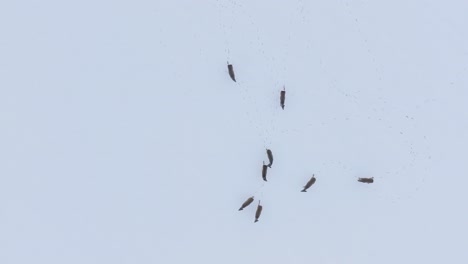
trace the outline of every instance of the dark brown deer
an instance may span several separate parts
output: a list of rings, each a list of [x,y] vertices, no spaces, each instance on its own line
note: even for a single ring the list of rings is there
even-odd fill
[[[373,177],[369,178],[359,178],[358,181],[364,183],[369,183],[367,184],[372,183],[374,182]]]
[[[234,82],[236,82],[235,76],[233,68],[233,65],[228,63],[228,67],[229,75]]]
[[[262,173],[262,177],[264,181],[267,181],[267,171],[268,167],[263,161]]]
[[[254,200],[254,196],[253,196],[249,198],[244,202],[239,210],[240,211],[242,210],[251,204]]]
[[[285,101],[285,87],[283,87],[283,91],[280,92],[280,104],[283,110],[284,110],[285,104],[284,105]]]
[[[307,192],[307,189],[311,187],[316,181],[316,179],[314,175],[312,177],[306,184],[303,188],[304,189],[300,192]]]
[[[259,200],[259,204],[258,204],[255,216],[255,220],[254,223],[258,222],[258,220],[261,214],[262,210],[262,205],[260,205],[260,201]]]
[[[270,169],[273,163],[273,158],[272,151],[269,149],[265,150],[267,151],[267,155],[269,160],[269,164],[267,165]]]

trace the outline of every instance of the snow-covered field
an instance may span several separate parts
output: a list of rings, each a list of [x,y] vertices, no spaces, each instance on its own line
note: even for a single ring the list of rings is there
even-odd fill
[[[104,1],[25,1],[0,2],[0,264],[78,263],[347,263],[468,263],[468,253],[465,248],[468,235],[466,205],[468,133],[468,4],[464,1],[284,1],[248,1],[220,0],[198,1]],[[266,148],[273,150],[274,162],[265,183],[261,177],[262,161],[267,162]],[[264,207],[259,222],[254,224],[254,214],[259,199]],[[314,173],[317,181],[305,194],[301,190]],[[255,195],[255,201],[241,212],[237,210],[248,197]],[[233,64],[237,82],[230,80],[226,62]],[[281,110],[279,98],[284,85],[286,92],[285,110]],[[374,184],[358,183],[358,177],[374,177]]]

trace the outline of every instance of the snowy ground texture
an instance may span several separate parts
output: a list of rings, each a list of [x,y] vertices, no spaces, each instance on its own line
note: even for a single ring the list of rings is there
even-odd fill
[[[464,1],[360,1],[341,0],[319,1],[239,1],[229,0],[133,1],[89,0],[77,1],[1,1],[0,7],[0,264],[205,263],[340,263],[347,264],[442,263],[468,263],[467,162],[468,138],[468,3]],[[261,180],[261,161],[267,161],[266,148],[273,150],[274,162],[266,183]],[[305,193],[299,192],[314,173],[318,181]],[[253,223],[258,198],[264,207],[258,223]],[[237,208],[253,194],[256,201],[240,213]],[[286,110],[280,109],[279,96],[284,84],[286,91]],[[237,82],[230,81],[226,62],[233,63]],[[357,177],[374,177],[374,184],[358,183]]]

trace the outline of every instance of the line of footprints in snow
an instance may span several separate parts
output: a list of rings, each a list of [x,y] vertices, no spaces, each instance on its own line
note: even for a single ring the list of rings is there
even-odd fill
[[[273,161],[273,155],[271,149],[266,149],[269,162],[268,166],[263,163],[262,172],[262,179],[267,182],[267,169],[272,167]],[[305,192],[317,181],[314,174],[311,179],[306,183],[301,192]],[[255,219],[254,223],[258,222],[260,216],[263,208],[259,201],[256,211],[255,215]],[[247,199],[238,210],[241,211],[248,206],[254,201],[254,196]],[[234,82],[236,82],[233,65],[228,63],[228,71],[231,78]],[[284,111],[285,94],[286,93],[284,87],[280,94],[280,105]],[[369,178],[358,178],[358,181],[364,183],[373,183],[374,181],[373,177]]]

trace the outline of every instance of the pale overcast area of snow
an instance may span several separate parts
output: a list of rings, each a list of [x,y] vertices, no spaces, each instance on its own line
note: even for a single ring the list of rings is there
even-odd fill
[[[342,1],[249,1],[219,0],[195,1],[27,0],[0,2],[0,264],[207,263],[319,263],[323,264],[468,263],[467,162],[468,140],[468,1]],[[273,150],[274,162],[265,184],[261,178],[262,161],[267,161],[266,148]],[[264,208],[259,222],[254,224],[254,213],[259,198]],[[299,192],[314,173],[318,181],[305,193]],[[283,84],[286,88],[286,110],[280,109],[279,98]],[[253,194],[256,200],[240,213],[237,208]],[[230,80],[226,62],[233,63],[237,82]],[[374,177],[374,184],[358,183],[357,177]]]

